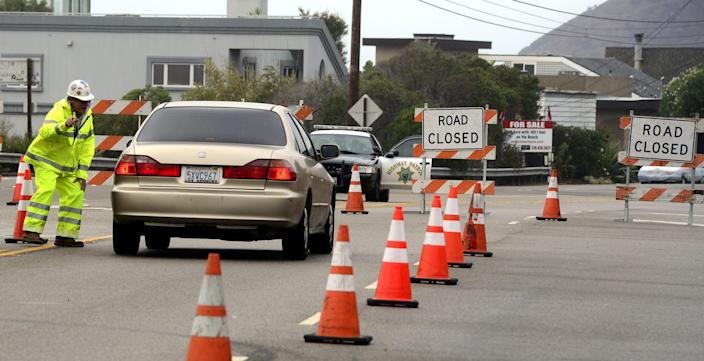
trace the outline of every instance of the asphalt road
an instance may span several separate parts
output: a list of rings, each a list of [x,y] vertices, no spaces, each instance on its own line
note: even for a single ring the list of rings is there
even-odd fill
[[[117,257],[111,252],[109,187],[97,187],[87,190],[82,237],[92,242],[82,249],[37,248],[0,243],[0,360],[179,360],[185,357],[207,254],[214,251],[221,253],[224,288],[233,354],[255,360],[704,360],[704,207],[696,205],[695,227],[686,226],[688,205],[632,203],[631,215],[637,222],[624,223],[613,220],[623,217],[623,202],[614,201],[614,185],[560,185],[560,200],[567,222],[538,222],[532,217],[541,214],[547,186],[497,187],[497,196],[487,197],[487,234],[493,258],[472,257],[473,269],[450,269],[451,276],[459,278],[459,286],[413,285],[413,296],[421,303],[418,309],[373,308],[365,305],[375,290],[365,288],[377,279],[393,205],[403,205],[406,212],[406,231],[411,263],[419,260],[427,214],[418,214],[420,196],[397,191],[391,194],[391,203],[366,203],[369,215],[337,215],[337,222],[350,226],[355,282],[362,334],[374,336],[371,346],[340,346],[303,343],[303,334],[315,332],[317,325],[300,325],[321,310],[331,256],[314,255],[302,262],[282,260],[279,240],[252,243],[175,239],[168,251],[149,251],[143,248],[137,257]],[[1,183],[0,232],[5,237],[12,233],[16,207],[5,206],[12,184],[8,177]],[[52,210],[46,235],[53,237],[56,209]],[[459,200],[462,213],[466,212],[468,198]],[[344,195],[339,196],[338,209],[344,205]]]

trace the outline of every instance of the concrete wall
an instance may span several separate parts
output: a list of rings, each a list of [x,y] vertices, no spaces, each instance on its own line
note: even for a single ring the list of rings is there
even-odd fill
[[[538,75],[541,87],[562,90],[566,90],[595,92],[602,96],[630,97],[633,89],[633,79],[625,77],[601,77],[585,76],[563,75]]]

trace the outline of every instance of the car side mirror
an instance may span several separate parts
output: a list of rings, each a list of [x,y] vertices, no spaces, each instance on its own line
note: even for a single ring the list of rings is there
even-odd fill
[[[382,153],[381,149],[379,147],[375,146],[373,146],[372,149],[375,155],[381,155]]]
[[[389,158],[393,158],[399,155],[399,151],[398,150],[394,150],[385,154],[385,157]]]
[[[126,146],[127,147],[129,147],[131,144],[132,143],[132,139],[131,139],[127,141]]]
[[[338,145],[326,144],[325,145],[321,145],[320,150],[320,155],[323,160],[337,158],[340,153]]]

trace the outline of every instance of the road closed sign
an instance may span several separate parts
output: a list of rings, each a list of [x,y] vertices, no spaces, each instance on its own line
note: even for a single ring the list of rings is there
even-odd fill
[[[695,147],[696,124],[693,120],[650,117],[633,117],[631,127],[631,133],[629,149],[629,157],[640,159],[671,161],[679,161],[690,162],[694,159]]]
[[[483,114],[484,108],[441,108],[425,109],[423,113],[423,148],[426,150],[467,150],[482,149],[484,146],[484,136],[483,132],[484,126]]]

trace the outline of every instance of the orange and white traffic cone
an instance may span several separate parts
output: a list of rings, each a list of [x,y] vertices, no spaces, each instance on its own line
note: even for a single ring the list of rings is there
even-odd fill
[[[349,188],[348,192],[348,196],[345,209],[340,212],[345,213],[359,213],[366,214],[369,212],[364,210],[362,195],[361,183],[358,164],[354,163]]]
[[[450,189],[443,218],[443,229],[445,240],[445,244],[448,266],[459,268],[472,268],[473,262],[465,262],[462,246],[459,209],[457,195],[457,188],[453,186]]]
[[[19,200],[15,225],[12,238],[5,239],[5,243],[14,243],[23,242],[23,237],[24,233],[23,228],[25,218],[27,213],[27,209],[32,195],[32,175],[30,169],[26,168],[23,175],[23,183],[21,187],[21,193]]]
[[[561,217],[560,205],[559,203],[558,190],[557,169],[553,168],[551,171],[550,177],[548,179],[548,189],[545,202],[542,216],[536,217],[537,220],[542,220],[565,221],[568,219]]]
[[[464,229],[462,242],[463,246],[463,251],[465,255],[476,256],[480,255],[486,257],[493,257],[493,252],[487,252],[486,242],[486,234],[484,212],[484,198],[482,194],[480,185],[475,185],[470,205],[469,218]]]
[[[232,361],[230,340],[221,278],[220,256],[216,253],[209,253],[199,296],[195,319],[192,328],[190,341],[187,354],[186,361],[203,361],[209,360]]]
[[[338,231],[338,237],[334,247],[323,307],[317,333],[304,335],[305,342],[368,345],[372,340],[372,336],[360,336],[359,323],[353,276],[353,270],[351,258],[351,252],[348,225],[340,225]]]
[[[14,185],[14,189],[12,201],[5,203],[8,205],[17,205],[20,199],[22,188],[24,180],[25,170],[29,169],[29,165],[24,161],[24,155],[22,155],[19,162],[15,186]]]
[[[407,246],[405,239],[404,219],[402,207],[397,206],[394,211],[383,257],[381,269],[379,274],[375,296],[366,300],[369,306],[392,306],[418,308],[418,301],[412,299],[412,294],[410,282],[410,275],[408,263]]]
[[[449,277],[449,272],[446,254],[444,237],[441,205],[441,201],[440,197],[436,195],[433,199],[432,206],[426,231],[422,250],[421,257],[416,276],[411,278],[411,283],[429,283],[434,284],[457,285],[458,279]]]

